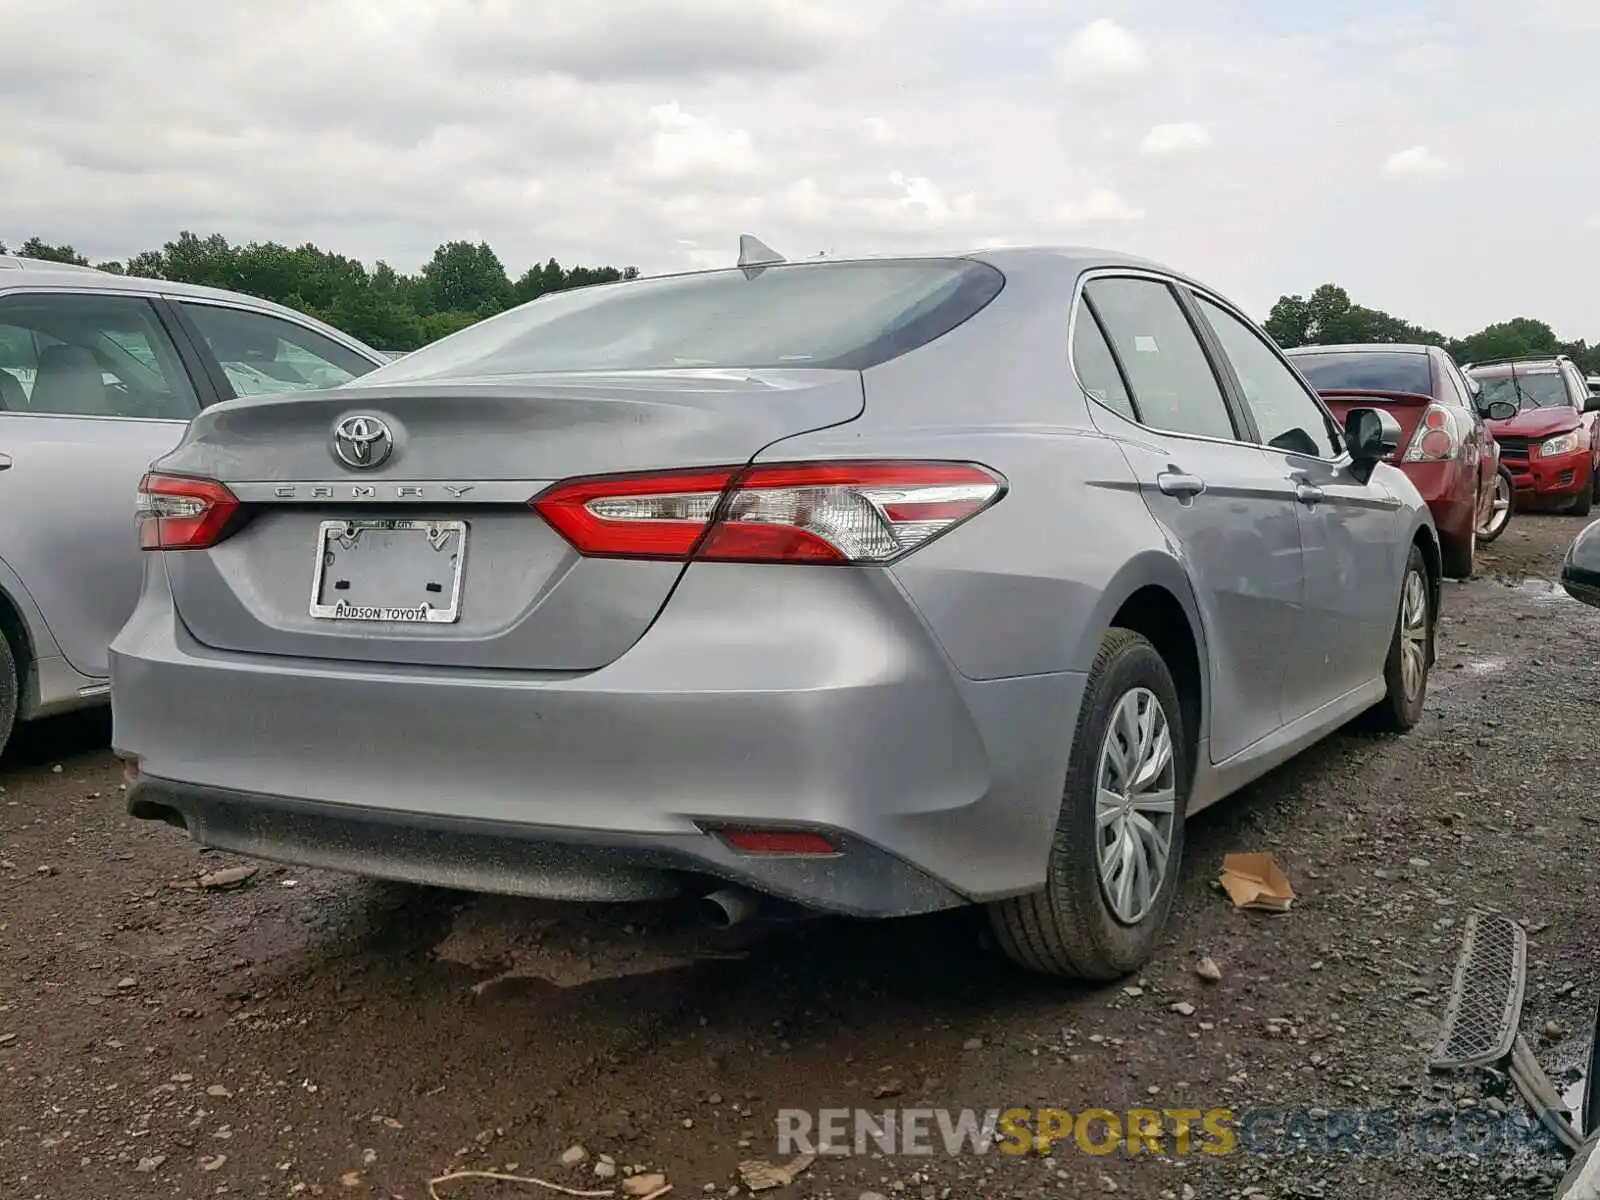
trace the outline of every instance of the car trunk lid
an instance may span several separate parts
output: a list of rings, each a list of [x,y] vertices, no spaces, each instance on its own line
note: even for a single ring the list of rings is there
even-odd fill
[[[199,642],[219,650],[394,664],[571,671],[599,668],[625,652],[650,626],[683,570],[679,563],[582,558],[527,502],[556,480],[587,475],[746,463],[774,440],[853,420],[863,409],[861,378],[855,370],[684,370],[562,374],[452,383],[377,385],[222,404],[197,416],[180,446],[156,465],[160,472],[220,480],[241,500],[243,524],[212,548],[163,554],[179,618]],[[367,442],[375,463],[362,465],[349,437],[341,444],[356,466],[340,460],[335,429],[370,435],[380,422],[390,437]]]
[[[1365,407],[1381,407],[1395,418],[1401,429],[1400,447],[1392,459],[1398,460],[1412,440],[1426,410],[1436,400],[1430,395],[1394,389],[1364,389],[1347,388],[1322,390],[1319,394],[1342,423],[1350,410]]]

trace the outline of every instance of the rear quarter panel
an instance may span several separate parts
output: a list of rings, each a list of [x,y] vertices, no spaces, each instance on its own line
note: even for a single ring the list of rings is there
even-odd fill
[[[1109,620],[1126,597],[1148,583],[1161,583],[1178,596],[1198,633],[1188,581],[1139,494],[1135,478],[1117,444],[1094,428],[1069,367],[1067,334],[1077,268],[1010,273],[1001,295],[969,322],[917,351],[865,372],[866,407],[862,417],[846,426],[778,442],[760,460],[824,457],[920,457],[978,462],[1003,474],[1009,490],[996,506],[898,562],[891,570],[961,675],[977,680],[1088,669]]]

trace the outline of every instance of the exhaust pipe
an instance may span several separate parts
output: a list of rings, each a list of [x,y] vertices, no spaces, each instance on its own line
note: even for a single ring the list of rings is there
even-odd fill
[[[761,900],[756,894],[741,888],[729,887],[709,893],[700,899],[700,908],[709,923],[716,929],[728,929],[743,923],[753,917],[761,906]]]

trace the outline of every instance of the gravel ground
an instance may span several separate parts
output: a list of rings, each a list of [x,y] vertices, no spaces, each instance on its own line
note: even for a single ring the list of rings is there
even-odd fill
[[[60,1200],[214,1195],[426,1198],[429,1178],[459,1169],[527,1175],[604,1194],[635,1166],[665,1173],[677,1195],[736,1193],[742,1159],[781,1160],[774,1139],[777,1109],[917,1107],[1294,1110],[1276,1154],[1137,1153],[1089,1154],[1068,1140],[1047,1156],[822,1157],[773,1198],[1124,1196],[1547,1199],[1562,1160],[1516,1136],[1521,1104],[1492,1078],[1432,1079],[1424,1069],[1469,909],[1500,910],[1529,926],[1531,968],[1524,1024],[1555,1071],[1579,1059],[1600,983],[1589,916],[1600,897],[1580,863],[1597,833],[1591,781],[1600,616],[1561,597],[1548,582],[1581,521],[1519,515],[1472,584],[1450,584],[1426,722],[1406,738],[1340,735],[1195,821],[1171,936],[1141,979],[1097,990],[1029,979],[996,959],[970,914],[885,924],[821,921],[794,928],[706,933],[678,908],[588,910],[420,891],[268,866],[231,890],[179,891],[170,882],[242,863],[196,850],[176,831],[126,819],[102,717],[58,722],[29,732],[0,766],[0,1196]],[[1301,897],[1289,915],[1236,914],[1213,884],[1228,851],[1271,851]],[[1433,1107],[1465,1112],[1499,1144],[1476,1157],[1423,1150],[1412,1135],[1414,1114]],[[1365,1156],[1323,1154],[1316,1140],[1343,1111],[1400,1113],[1398,1140]],[[544,1188],[470,1178],[437,1185],[452,1200],[556,1194]],[[1221,969],[1214,983],[1195,973],[1204,956]],[[558,1161],[576,1143],[588,1154],[577,1167]]]

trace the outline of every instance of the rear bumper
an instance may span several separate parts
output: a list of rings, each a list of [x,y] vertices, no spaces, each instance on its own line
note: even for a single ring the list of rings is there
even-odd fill
[[[1460,461],[1403,464],[1402,469],[1428,506],[1442,541],[1465,545],[1473,535],[1477,522],[1477,483],[1476,466],[1469,469]]]
[[[112,647],[114,746],[140,761],[141,778],[129,792],[130,812],[182,822],[196,841],[260,857],[456,888],[574,899],[636,899],[700,885],[694,875],[735,882],[817,909],[868,916],[902,915],[1032,890],[1042,884],[1084,676],[1066,672],[973,683],[955,672],[886,573],[701,564],[690,569],[656,624],[628,653],[598,672],[554,673],[406,668],[222,653],[199,645],[178,620],[160,572],[153,572],[137,611]],[[819,829],[843,852],[809,859],[739,854],[705,829],[719,824]]]
[[[1529,458],[1502,458],[1502,464],[1510,473],[1517,498],[1522,500],[1537,499],[1561,500],[1581,494],[1584,489],[1592,486],[1589,449],[1585,449],[1573,453],[1543,458],[1531,453]]]

